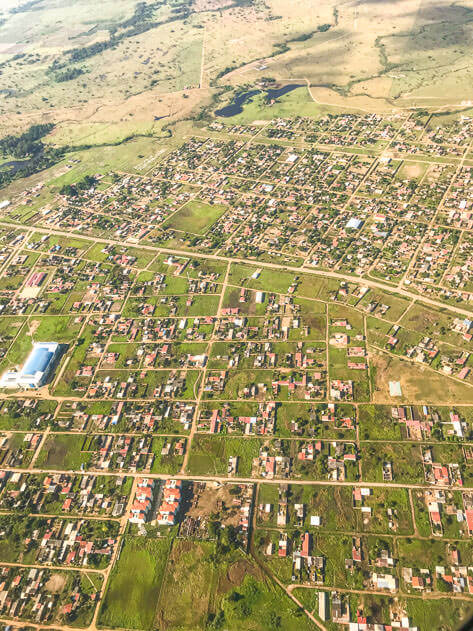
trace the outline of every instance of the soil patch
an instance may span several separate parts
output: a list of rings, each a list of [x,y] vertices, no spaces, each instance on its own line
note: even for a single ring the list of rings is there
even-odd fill
[[[263,580],[263,575],[257,566],[244,559],[237,561],[230,566],[225,574],[222,574],[219,579],[218,590],[218,594],[224,594],[231,590],[231,589],[239,587],[243,581],[246,575],[250,575],[254,577],[258,580]]]
[[[31,320],[29,323],[29,335],[32,336],[34,335],[40,325],[40,321],[38,320]]]
[[[63,575],[57,573],[52,575],[48,581],[45,586],[48,591],[52,593],[58,593],[62,592],[65,586],[66,582],[66,577]]]

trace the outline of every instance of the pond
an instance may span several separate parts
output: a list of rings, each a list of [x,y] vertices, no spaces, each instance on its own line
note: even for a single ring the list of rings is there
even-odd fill
[[[219,117],[231,117],[243,112],[243,105],[250,101],[255,96],[261,93],[265,93],[269,100],[276,99],[298,88],[305,87],[300,84],[288,84],[279,88],[261,90],[260,88],[237,94],[231,102],[227,106],[215,111],[215,115]]]

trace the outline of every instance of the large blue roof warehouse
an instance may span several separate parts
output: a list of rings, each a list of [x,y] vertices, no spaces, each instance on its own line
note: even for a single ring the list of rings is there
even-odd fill
[[[44,373],[47,369],[50,363],[54,359],[55,352],[48,347],[38,345],[33,350],[26,362],[21,372],[22,376],[34,377],[39,372]]]
[[[44,342],[34,344],[33,348],[24,365],[20,371],[10,371],[4,374],[0,381],[0,387],[7,387],[14,388],[18,387],[27,388],[37,388],[44,385],[50,373],[59,352],[59,344],[52,342]]]

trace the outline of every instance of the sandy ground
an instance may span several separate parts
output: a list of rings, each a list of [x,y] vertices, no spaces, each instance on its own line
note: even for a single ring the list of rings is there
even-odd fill
[[[45,586],[47,590],[53,593],[60,593],[64,589],[66,582],[66,577],[60,574],[53,574]]]

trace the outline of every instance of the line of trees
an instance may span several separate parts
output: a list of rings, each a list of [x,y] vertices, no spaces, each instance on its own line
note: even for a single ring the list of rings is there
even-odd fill
[[[14,7],[9,10],[10,14],[15,14],[30,11],[34,9],[36,5],[40,4],[43,0],[30,0],[16,7]]]
[[[53,166],[63,158],[67,148],[61,148],[59,149],[50,149],[29,160],[25,161],[25,164],[18,168],[2,171],[0,171],[0,189],[6,186],[16,179],[28,177]]]
[[[144,33],[161,25],[182,18],[184,13],[189,14],[188,9],[183,8],[179,14],[161,22],[150,21],[154,12],[164,1],[158,0],[149,4],[145,2],[138,2],[132,17],[117,24],[114,24],[109,27],[110,38],[90,45],[71,49],[65,52],[69,58],[66,62],[62,62],[55,60],[51,66],[49,71],[56,71],[67,66],[68,62],[78,62],[100,54],[106,50],[115,46],[123,40]]]
[[[53,75],[54,81],[58,83],[69,81],[74,79],[86,73],[82,68],[73,67],[62,72],[57,73]]]
[[[42,138],[51,132],[54,127],[53,123],[41,124],[31,126],[26,132],[18,135],[9,135],[0,140],[0,154],[7,157],[11,156],[17,159],[25,159],[24,164],[15,165],[15,169],[4,170],[0,171],[0,188],[6,186],[16,179],[29,176],[52,166],[62,159],[69,147],[56,148],[45,146],[41,141]]]

